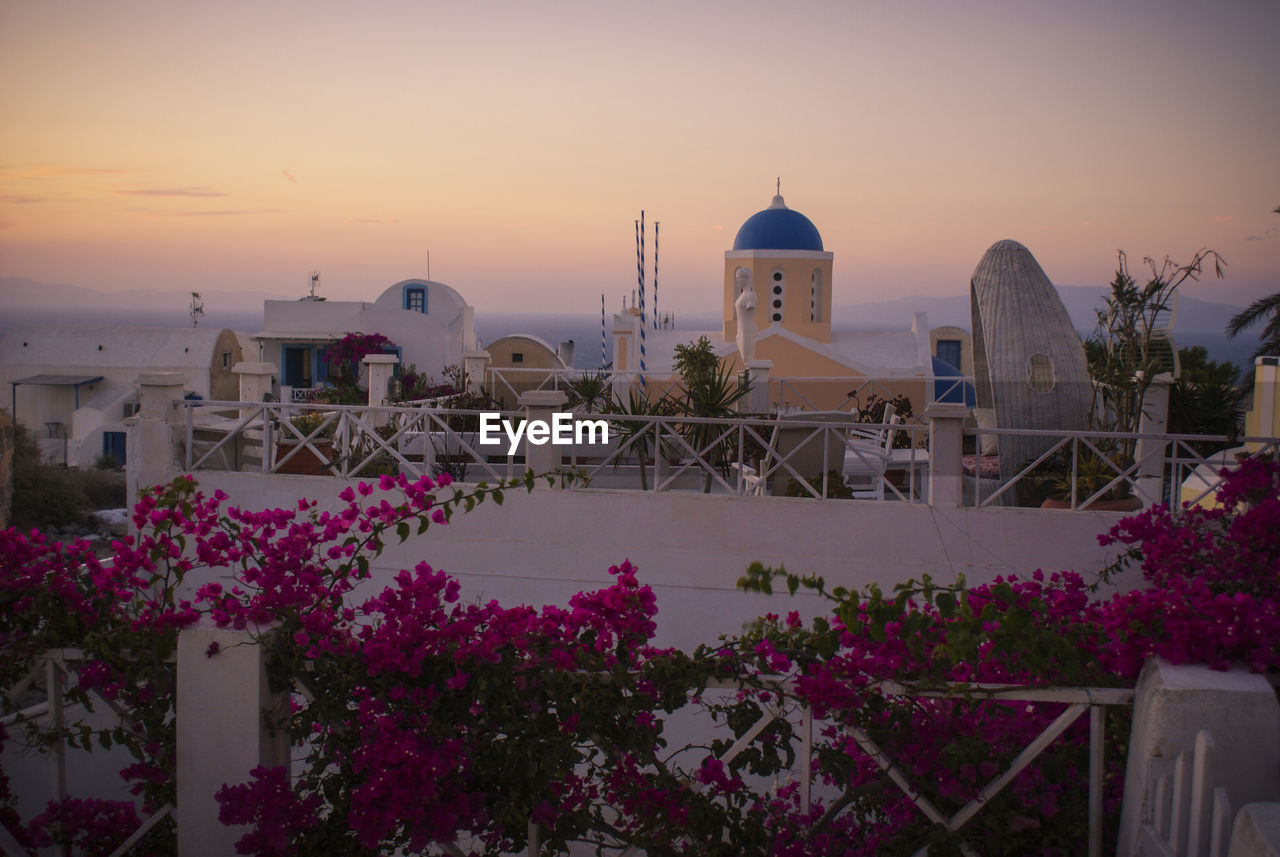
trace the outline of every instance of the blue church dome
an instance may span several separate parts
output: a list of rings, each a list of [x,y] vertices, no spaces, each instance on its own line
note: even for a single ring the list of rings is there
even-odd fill
[[[741,226],[734,241],[733,250],[784,250],[823,251],[823,243],[819,232],[812,222],[804,215],[787,207],[781,195],[776,195],[770,207],[751,216]]]

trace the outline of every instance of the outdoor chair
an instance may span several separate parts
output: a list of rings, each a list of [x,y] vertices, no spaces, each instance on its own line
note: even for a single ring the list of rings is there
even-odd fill
[[[788,423],[848,423],[850,416],[845,412],[799,412],[779,416],[772,430],[769,446],[760,464],[759,474],[754,477],[768,483],[768,493],[774,496],[784,496],[793,480],[800,484],[800,496],[813,496],[804,484],[810,485],[815,493],[822,494],[825,473],[838,470],[843,466],[846,428],[808,425],[788,425]],[[765,490],[760,483],[754,483],[755,493],[764,494]]]
[[[855,499],[885,500],[885,475],[892,457],[894,439],[901,420],[896,413],[891,412],[885,425],[875,432],[860,432],[857,437],[851,436],[846,445],[843,462],[843,474],[846,486],[850,489]]]

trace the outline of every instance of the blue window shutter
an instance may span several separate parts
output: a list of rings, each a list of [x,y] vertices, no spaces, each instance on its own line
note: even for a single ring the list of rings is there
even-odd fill
[[[321,347],[317,349],[317,364],[315,376],[318,382],[329,382],[329,347]]]
[[[409,310],[427,314],[427,289],[420,287],[411,287],[405,289],[404,296],[404,308]]]

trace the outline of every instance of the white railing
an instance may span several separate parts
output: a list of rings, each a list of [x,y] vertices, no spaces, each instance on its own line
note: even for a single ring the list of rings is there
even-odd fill
[[[45,700],[0,717],[0,724],[7,730],[36,721],[44,721],[53,738],[50,748],[50,789],[53,801],[60,803],[68,796],[67,769],[67,721],[66,700],[67,682],[77,678],[76,665],[87,659],[80,649],[59,649],[46,652],[25,676],[6,692],[6,708],[12,708],[43,676]],[[124,857],[158,824],[174,812],[174,804],[168,802],[146,818],[130,836],[110,853],[109,857]],[[32,857],[7,828],[0,824],[0,852],[7,857]],[[114,701],[90,690],[93,697],[127,724],[131,723],[129,712]]]
[[[947,815],[912,783],[909,773],[897,765],[888,752],[860,728],[847,728],[847,733],[878,766],[886,777],[911,800],[925,821],[945,826],[951,832],[961,834],[966,825],[999,793],[1085,713],[1089,713],[1088,850],[1090,857],[1101,855],[1105,707],[1133,705],[1134,690],[1126,688],[1065,688],[953,683],[937,686],[919,686],[893,681],[882,681],[871,684],[867,691],[927,704],[927,700],[995,701],[1066,706],[1063,711],[958,810]],[[807,814],[813,802],[815,730],[819,725],[807,705],[780,706],[778,699],[795,699],[795,674],[761,683],[760,689],[770,692],[763,715],[718,757],[726,765],[751,746],[775,720],[796,721],[792,724],[800,744],[795,766],[785,777],[798,782],[801,814]],[[59,737],[68,734],[63,704],[66,678],[75,676],[69,665],[85,659],[80,650],[51,650],[24,679],[7,692],[11,701],[21,696],[43,673],[46,677],[46,701],[3,718],[5,727],[45,716]],[[174,809],[170,803],[149,817],[110,857],[122,857]],[[66,796],[66,742],[60,737],[51,747],[55,777],[54,790],[59,799]],[[9,857],[30,857],[6,829],[0,826],[0,850]],[[737,680],[712,680],[706,690],[733,695],[747,687]],[[530,822],[527,856],[539,854],[539,829]],[[315,697],[310,689],[300,680],[294,688],[305,701]],[[123,719],[128,720],[128,711],[96,695]],[[197,657],[185,663],[203,669],[206,659]],[[463,854],[456,845],[444,845],[446,854]],[[975,856],[976,852],[962,840],[962,853]],[[622,849],[622,855],[634,855],[639,851],[634,846]],[[245,704],[240,699],[227,698],[226,706]],[[231,782],[248,772],[227,772]],[[686,703],[705,697],[705,690]],[[709,739],[690,746],[707,746]]]
[[[326,395],[330,388],[318,386],[310,387],[301,387],[281,386],[282,399],[286,402],[297,403],[316,403]]]
[[[977,506],[1018,505],[1023,487],[1036,494],[1046,493],[1043,483],[1051,476],[1067,509],[1096,508],[1106,496],[1137,497],[1134,509],[1165,502],[1176,512],[1184,502],[1194,505],[1215,493],[1222,481],[1219,471],[1237,462],[1227,460],[1225,452],[1200,453],[1196,445],[1231,446],[1234,453],[1248,458],[1275,455],[1280,448],[1280,438],[1252,437],[1233,439],[1224,436],[1078,431],[974,429],[965,431],[975,450],[982,450],[985,438],[1032,440],[1042,452],[1017,466],[1015,473],[1000,472],[995,478],[982,478],[981,455],[974,455],[977,466],[965,473],[972,487],[969,504]],[[1183,488],[1191,474],[1197,475],[1196,492],[1184,497]]]
[[[915,700],[942,700],[989,701],[1065,705],[1064,710],[1002,768],[960,809],[950,814],[943,812],[872,737],[858,727],[847,729],[848,736],[876,763],[887,780],[910,800],[924,820],[957,834],[1083,715],[1089,714],[1087,855],[1101,857],[1103,832],[1103,792],[1105,756],[1105,709],[1109,706],[1133,706],[1135,690],[1128,688],[1074,687],[1038,687],[952,682],[939,687],[916,686],[895,681],[878,681],[869,686],[869,692]],[[814,801],[815,731],[820,725],[807,705],[785,708],[772,701],[764,703],[765,712],[718,757],[726,766],[744,752],[777,720],[792,721],[800,744],[794,767],[784,778],[780,773],[775,787],[794,781],[798,784],[800,815],[808,815]],[[773,700],[794,694],[794,674],[784,679],[764,682],[761,688],[774,693]],[[529,821],[527,857],[539,855],[540,832],[537,825]],[[705,690],[742,691],[745,685],[733,680],[710,680]],[[619,857],[635,857],[642,852],[637,846],[611,842],[609,847],[619,851]],[[465,857],[460,842],[441,845],[446,854]],[[966,857],[979,857],[973,847],[961,839],[958,847]],[[303,698],[312,699],[311,691],[299,685]],[[927,846],[916,853],[924,856]],[[697,746],[709,745],[709,738]]]
[[[877,452],[851,438],[851,430],[889,429],[885,426],[855,422],[851,416],[836,420],[805,419],[803,414],[778,420],[753,418],[724,419],[669,416],[607,414],[602,416],[619,442],[603,458],[579,459],[583,448],[576,446],[567,463],[582,467],[588,484],[598,488],[637,488],[650,491],[700,490],[705,493],[766,494],[759,486],[772,484],[774,496],[791,491],[794,496],[819,498],[841,496],[844,472],[856,463],[870,465]],[[922,426],[893,426],[914,440],[903,461],[903,485],[890,481],[883,466],[886,493],[905,502],[918,502],[923,492],[916,464],[926,460],[926,454],[918,448],[927,430]]]
[[[1195,853],[1203,857],[1227,857],[1234,815],[1223,774],[1213,777],[1215,744],[1211,731],[1201,729],[1196,735],[1193,748],[1180,752],[1173,758],[1150,758],[1149,763],[1152,775],[1149,781],[1151,793],[1146,805],[1148,810],[1140,829],[1140,853],[1154,857],[1180,857]]]
[[[577,369],[490,367],[485,370],[484,390],[495,401],[508,399],[513,404],[523,392],[538,390],[567,390],[575,383],[585,378],[600,378],[606,386],[606,399],[612,399],[610,388],[615,382],[638,383],[639,372],[621,372],[610,369],[587,370]]]
[[[925,688],[886,680],[871,686],[885,696],[899,696],[915,699],[955,699],[1060,704],[1067,707],[1002,769],[996,773],[962,808],[949,816],[938,809],[880,747],[861,729],[850,729],[850,735],[862,750],[875,761],[887,778],[909,798],[925,819],[956,834],[1015,778],[1086,712],[1089,716],[1088,857],[1102,857],[1103,792],[1106,706],[1132,706],[1135,691],[1125,688],[1040,688],[987,684],[948,683],[944,688]],[[961,839],[960,850],[968,857],[977,857],[977,851]],[[811,752],[811,744],[802,733],[802,751],[807,754]],[[810,771],[812,762],[806,758],[802,763],[802,770]],[[807,809],[807,793],[802,793],[803,808]],[[916,853],[920,856],[928,851],[926,846]]]
[[[441,409],[185,401],[185,469],[250,470],[266,473],[297,472],[290,462],[307,462],[312,474],[357,477],[392,471],[412,476],[435,475],[448,469],[455,478],[495,480],[523,476],[525,441],[509,456],[506,436],[496,445],[480,445],[477,427],[482,412]],[[639,488],[655,491],[681,490],[739,494],[748,493],[744,475],[749,468],[764,480],[795,480],[799,496],[821,497],[839,495],[839,480],[849,459],[865,459],[872,454],[865,447],[849,443],[850,429],[886,428],[845,419],[839,422],[798,419],[718,419],[618,414],[590,414],[608,425],[609,444],[575,444],[564,448],[563,464],[583,471],[587,483],[597,488]],[[925,460],[922,453],[904,456],[902,484],[885,481],[887,494],[914,503],[923,491],[919,465]],[[894,426],[923,443],[924,426]],[[520,421],[524,414],[503,412],[501,418]],[[232,408],[239,416],[224,416]],[[779,445],[785,433],[786,449]]]
[[[856,493],[910,503],[923,502],[936,475],[962,472],[961,461],[942,461],[927,450],[929,426],[920,423],[891,426],[901,439],[894,450],[878,450],[858,439],[869,431],[884,432],[891,427],[856,422],[848,413],[807,414],[802,412],[777,418],[711,418],[642,414],[581,414],[608,425],[609,441],[603,444],[572,443],[561,448],[560,463],[581,472],[592,489],[783,495],[817,498],[851,496],[842,483],[853,484],[853,474],[871,472],[881,491]],[[447,472],[459,481],[511,479],[524,475],[527,441],[522,439],[511,456],[505,434],[497,444],[481,445],[478,429],[481,411],[432,407],[382,407],[186,401],[182,463],[188,471],[205,469],[366,477],[399,472],[414,478]],[[1043,451],[1011,472],[984,479],[981,455],[970,456],[975,465],[965,477],[967,506],[987,507],[1038,504],[1051,481],[1067,509],[1097,509],[1109,495],[1136,498],[1130,510],[1166,501],[1174,508],[1212,496],[1222,481],[1218,471],[1234,463],[1221,454],[1196,451],[1203,443],[1225,445],[1229,439],[1220,436],[969,429],[967,444],[978,451],[989,436],[1008,441],[1032,441]],[[1242,438],[1249,456],[1277,454],[1279,438]],[[526,418],[522,412],[502,412],[500,416],[515,423]]]
[[[524,471],[511,458],[496,464],[478,449],[477,432],[453,428],[459,421],[478,420],[480,412],[441,409],[316,405],[289,405],[272,403],[186,402],[184,467],[188,470],[251,470],[267,473],[298,473],[347,477],[373,476],[387,472],[404,473],[415,478],[450,471],[455,478],[472,477],[488,480],[513,478]],[[232,407],[239,416],[230,418],[218,414]]]

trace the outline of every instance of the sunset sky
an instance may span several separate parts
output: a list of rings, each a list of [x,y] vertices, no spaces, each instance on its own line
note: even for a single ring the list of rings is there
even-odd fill
[[[1226,280],[1195,285],[1191,296],[1240,304],[1280,288],[1280,64],[1280,3],[1275,0],[1050,2],[600,2],[356,2],[0,0],[0,274],[102,289],[249,290],[302,295],[310,269],[323,271],[323,293],[332,299],[371,299],[396,280],[427,274],[454,286],[480,311],[590,312],[604,290],[613,309],[635,284],[634,218],[661,221],[661,308],[708,315],[718,311],[724,254],[742,220],[769,204],[778,175],[788,204],[813,219],[834,256],[836,303],[962,293],[982,252],[1000,238],[1021,240],[1058,284],[1101,285],[1110,279],[1117,252],[1184,259],[1201,246],[1218,248],[1229,263]]]

